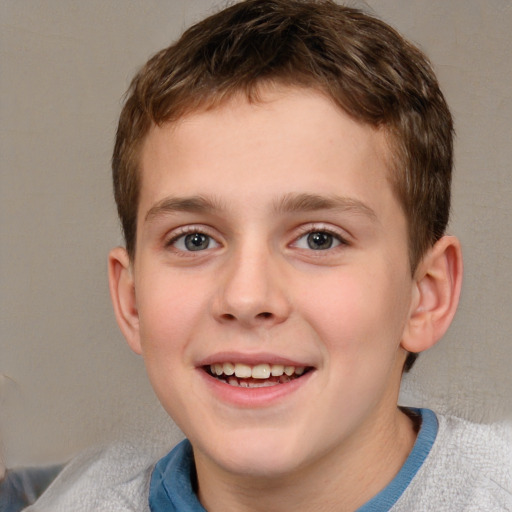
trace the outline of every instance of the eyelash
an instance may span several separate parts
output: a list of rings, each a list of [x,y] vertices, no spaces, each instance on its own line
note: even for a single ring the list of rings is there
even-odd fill
[[[323,249],[299,248],[301,250],[315,252],[324,252],[331,251],[337,248],[350,245],[348,241],[335,230],[327,228],[323,225],[309,225],[301,228],[299,233],[290,245],[292,247],[296,246],[301,239],[315,233],[321,233],[331,236],[338,243],[332,247]],[[188,235],[192,235],[196,234],[205,236],[219,246],[221,244],[202,226],[188,226],[181,228],[170,237],[165,243],[165,248],[173,248],[177,254],[184,255],[188,255],[195,252],[204,252],[206,249],[196,251],[181,249],[174,247],[177,242]]]
[[[292,247],[297,245],[298,241],[305,237],[315,233],[320,233],[329,235],[333,237],[338,243],[337,245],[322,250],[322,249],[315,250],[310,248],[302,250],[309,250],[313,252],[325,252],[333,250],[339,247],[349,246],[350,244],[347,239],[335,230],[328,228],[324,225],[309,225],[302,228],[300,233],[291,244]]]
[[[173,249],[173,247],[180,239],[184,238],[188,235],[192,235],[197,234],[206,236],[211,241],[215,242],[215,244],[220,245],[220,244],[212,235],[207,232],[209,231],[203,227],[205,226],[187,226],[178,229],[178,231],[173,233],[169,239],[165,241],[165,248],[169,248]],[[175,253],[182,255],[187,255],[194,252],[204,252],[202,251],[193,251],[181,249],[174,247]]]

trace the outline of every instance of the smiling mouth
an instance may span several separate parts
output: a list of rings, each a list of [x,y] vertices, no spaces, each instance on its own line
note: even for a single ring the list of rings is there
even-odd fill
[[[222,382],[235,387],[256,388],[275,386],[280,384],[284,384],[301,377],[313,369],[312,367],[300,366],[288,366],[277,364],[265,364],[249,365],[241,363],[236,363],[227,362],[223,363],[216,363],[202,368],[211,376]]]

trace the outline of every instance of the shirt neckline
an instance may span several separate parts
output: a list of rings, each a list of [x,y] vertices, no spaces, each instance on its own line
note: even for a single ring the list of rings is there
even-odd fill
[[[421,420],[421,424],[419,432],[412,450],[399,472],[387,486],[375,496],[355,512],[384,512],[389,511],[402,495],[424,463],[430,452],[437,436],[439,426],[437,418],[434,412],[429,409],[425,409],[407,408],[407,410],[420,416]]]
[[[184,510],[191,512],[206,512],[200,503],[194,490],[195,474],[195,467],[192,447],[189,441],[185,439],[165,456],[157,462],[151,476],[149,495],[149,504],[151,512],[180,512]],[[427,458],[435,441],[439,427],[435,413],[429,409],[421,409],[409,408],[406,410],[421,417],[421,426],[416,440],[412,450],[399,472],[387,486],[369,501],[359,508],[356,512],[382,512],[389,511],[407,488]]]

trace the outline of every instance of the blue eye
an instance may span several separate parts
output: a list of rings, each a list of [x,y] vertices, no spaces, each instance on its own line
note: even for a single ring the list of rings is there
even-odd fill
[[[189,252],[202,251],[211,248],[217,247],[220,245],[211,237],[203,233],[197,232],[182,235],[172,241],[171,241],[170,245],[173,245],[176,249]]]
[[[307,233],[299,238],[294,245],[299,248],[304,249],[309,249],[317,251],[326,250],[339,246],[342,242],[340,238],[326,231],[322,231],[314,231]]]

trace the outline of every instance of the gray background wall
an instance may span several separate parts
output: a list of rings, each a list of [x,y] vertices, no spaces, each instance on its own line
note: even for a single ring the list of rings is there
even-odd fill
[[[0,430],[3,456],[8,466],[61,461],[88,445],[123,435],[164,435],[176,439],[180,434],[166,419],[148,385],[141,360],[130,352],[117,330],[109,302],[106,274],[107,249],[121,242],[111,194],[109,160],[121,97],[133,73],[152,53],[171,42],[185,26],[212,10],[212,0],[86,0],[0,0],[0,376]],[[437,347],[422,356],[403,386],[402,402],[430,406],[478,421],[501,421],[512,415],[512,398],[511,223],[512,163],[512,3],[508,0],[369,0],[367,6],[416,42],[430,55],[456,119],[457,133],[454,211],[451,230],[463,240],[466,273],[461,306],[452,329]]]

